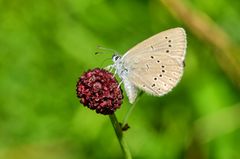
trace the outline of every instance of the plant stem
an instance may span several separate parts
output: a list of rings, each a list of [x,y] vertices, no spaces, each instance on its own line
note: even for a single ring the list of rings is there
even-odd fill
[[[141,91],[138,96],[136,100],[133,105],[131,105],[126,114],[123,120],[122,125],[122,126],[126,125],[129,118],[129,116],[130,116],[138,101],[143,94],[143,91]]]
[[[120,145],[126,159],[132,159],[130,150],[129,150],[128,146],[125,141],[123,135],[122,129],[115,115],[116,114],[111,114],[113,115],[109,115],[111,122],[113,126],[118,139]]]

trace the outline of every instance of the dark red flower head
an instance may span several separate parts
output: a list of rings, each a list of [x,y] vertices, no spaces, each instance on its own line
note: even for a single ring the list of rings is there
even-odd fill
[[[119,87],[117,81],[113,75],[109,72],[103,69],[95,68],[97,69],[90,70],[82,75],[77,83],[77,96],[80,98],[80,102],[85,106],[86,106],[91,109],[96,110],[97,113],[105,114],[111,114],[115,112],[115,110],[121,106],[123,97],[121,88]]]

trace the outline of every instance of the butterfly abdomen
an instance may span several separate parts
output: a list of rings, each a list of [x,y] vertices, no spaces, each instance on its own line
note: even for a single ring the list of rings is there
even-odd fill
[[[135,85],[128,80],[126,79],[123,80],[124,88],[129,99],[129,102],[132,104],[135,100],[137,96],[137,88],[134,86]]]

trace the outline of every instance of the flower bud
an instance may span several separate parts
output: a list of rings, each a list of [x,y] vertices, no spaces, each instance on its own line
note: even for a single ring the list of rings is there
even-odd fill
[[[120,87],[118,87],[118,83],[113,74],[103,69],[97,68],[93,69],[86,72],[78,79],[76,91],[77,91],[77,97],[80,98],[80,103],[81,103],[91,109],[96,110],[97,113],[100,113],[105,115],[110,114],[112,114],[121,106],[123,97],[122,91]]]

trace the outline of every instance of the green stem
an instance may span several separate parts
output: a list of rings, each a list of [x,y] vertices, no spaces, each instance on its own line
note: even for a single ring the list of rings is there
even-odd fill
[[[129,118],[129,116],[130,116],[138,101],[143,94],[143,91],[141,91],[138,96],[136,100],[133,105],[131,105],[126,114],[123,120],[122,125],[122,126],[126,125]]]
[[[113,126],[118,139],[120,145],[126,159],[132,159],[130,150],[129,150],[128,146],[125,141],[123,135],[122,129],[115,115],[116,114],[111,114],[113,115],[109,115],[111,122]]]

